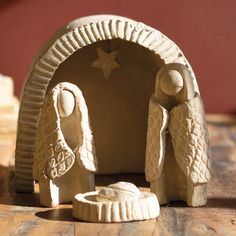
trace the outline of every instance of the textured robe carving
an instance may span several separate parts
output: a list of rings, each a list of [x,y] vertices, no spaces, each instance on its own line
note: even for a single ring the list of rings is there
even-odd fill
[[[189,101],[186,102],[173,108],[170,113],[169,130],[171,135],[174,151],[175,157],[178,163],[185,175],[189,177],[193,184],[201,183],[207,183],[210,178],[210,174],[209,170],[210,166],[210,161],[208,157],[208,137],[206,123],[203,115],[204,113],[202,102],[199,95],[197,95]]]
[[[146,178],[151,184],[151,191],[156,193],[160,203],[163,204],[173,200],[185,200],[189,206],[198,206],[205,205],[207,196],[206,185],[210,178],[210,162],[208,152],[208,136],[203,105],[199,94],[195,93],[191,76],[186,67],[180,64],[169,64],[161,69],[157,75],[156,88],[155,93],[151,98],[149,106],[149,112],[147,138],[145,170]],[[179,74],[171,73],[176,70]],[[178,82],[182,79],[182,83]]]
[[[68,83],[61,83],[54,87],[45,98],[38,127],[35,158],[34,163],[34,179],[39,180],[40,190],[40,199],[42,204],[48,206],[53,206],[63,202],[71,201],[76,193],[94,190],[93,172],[97,170],[97,162],[93,138],[90,126],[87,107],[81,91],[75,85]],[[68,91],[74,100],[62,103],[58,98],[63,91]],[[63,110],[71,106],[71,114],[64,115]],[[65,190],[63,194],[61,190]]]

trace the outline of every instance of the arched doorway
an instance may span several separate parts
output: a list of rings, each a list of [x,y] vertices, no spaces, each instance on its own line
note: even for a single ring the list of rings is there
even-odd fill
[[[67,81],[76,84],[82,91],[88,107],[92,128],[94,136],[99,168],[99,173],[144,173],[144,165],[146,141],[146,135],[149,99],[154,92],[155,86],[155,77],[158,70],[164,63],[156,54],[139,45],[118,39],[113,40],[96,42],[78,51],[60,65],[49,84],[48,88],[51,88],[60,82]],[[117,51],[116,60],[120,67],[113,70],[108,78],[105,78],[101,70],[90,65],[97,59],[97,49],[100,48],[107,52]]]

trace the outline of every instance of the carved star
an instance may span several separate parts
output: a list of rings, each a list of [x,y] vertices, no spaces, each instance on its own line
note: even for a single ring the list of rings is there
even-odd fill
[[[110,52],[106,52],[102,49],[101,48],[97,48],[98,59],[90,65],[96,68],[101,69],[106,80],[107,79],[108,79],[113,69],[119,68],[120,66],[116,61],[117,50]]]

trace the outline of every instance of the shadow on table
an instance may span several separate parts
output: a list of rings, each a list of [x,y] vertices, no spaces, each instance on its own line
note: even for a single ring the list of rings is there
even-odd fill
[[[42,207],[42,205],[40,205],[39,197],[39,193],[7,193],[0,196],[0,204],[10,205],[14,206],[29,207],[36,207],[34,208]]]
[[[39,192],[33,193],[16,193],[15,188],[15,184],[14,167],[10,166],[10,167],[0,166],[0,204],[12,205],[21,206],[38,207],[42,207],[39,200]],[[96,175],[95,178],[96,186],[104,186],[115,182],[122,181],[128,181],[133,183],[139,187],[144,187],[149,188],[149,183],[145,181],[145,177],[144,174],[120,174],[118,175]],[[236,197],[218,197],[216,196],[208,198],[207,206],[201,207],[207,209],[211,208],[230,209],[236,209]],[[163,207],[178,207],[182,208],[187,207],[186,203],[178,201],[176,202],[172,202],[169,204],[161,206]],[[63,209],[54,209],[57,211],[63,211]]]
[[[54,209],[43,211],[42,211],[35,213],[35,217],[36,216],[40,218],[49,220],[58,221],[67,221],[74,222],[75,220],[72,215],[72,208],[60,208],[58,209]]]
[[[109,174],[105,175],[95,175],[95,180],[96,186],[107,186],[107,185],[115,183],[115,182],[124,181],[130,182],[134,184],[139,187],[144,187],[149,188],[150,184],[149,182],[146,182],[144,174]]]
[[[36,216],[43,219],[55,221],[56,221],[77,222],[83,225],[89,223],[87,222],[73,218],[72,213],[72,208],[60,208],[58,209],[53,209],[39,212],[35,213],[35,217]],[[89,222],[90,227],[99,226],[100,224],[104,225],[105,224],[110,226],[115,225],[113,226],[117,226],[117,224],[121,224],[124,228],[124,224],[128,226],[131,222],[133,225],[136,224],[136,226],[142,226],[146,227],[148,226],[147,222],[152,222],[153,224],[154,225],[157,221],[157,219],[151,219],[149,220],[138,221],[122,222],[111,222],[113,223],[107,222]]]
[[[216,208],[225,209],[236,209],[236,198],[224,197],[211,197],[207,199],[207,204],[206,206],[198,207],[199,208],[203,208],[210,209],[208,208],[214,209],[212,208],[218,209]],[[166,208],[170,207],[177,208],[189,208],[185,202],[181,201],[174,201],[168,204],[162,205],[162,207]],[[192,209],[196,209],[198,208],[194,208]]]
[[[14,167],[5,167],[0,165],[0,204],[11,205],[23,206],[34,207],[43,207],[40,205],[39,196],[39,191],[37,183],[35,186],[36,188],[36,193],[17,193],[15,189],[15,178]],[[115,182],[122,181],[128,181],[133,183],[139,187],[149,187],[149,183],[145,181],[145,177],[144,174],[119,174],[115,175],[97,175],[95,176],[95,180],[96,186],[104,186]]]
[[[208,198],[207,206],[205,207],[210,208],[219,208],[232,209],[236,209],[236,198],[224,197],[225,198],[215,197],[210,197],[212,198]]]
[[[87,222],[73,218],[72,213],[72,209],[71,207],[69,208],[60,208],[52,209],[44,211],[42,211],[35,213],[35,217],[36,216],[43,219],[55,221],[63,221],[72,222],[87,223]],[[92,223],[90,224],[94,224],[96,223]]]
[[[7,167],[3,166],[0,165],[0,204],[10,205],[17,206],[39,207],[40,207],[39,197],[39,193],[17,193],[15,190],[15,178],[14,167],[12,166]]]

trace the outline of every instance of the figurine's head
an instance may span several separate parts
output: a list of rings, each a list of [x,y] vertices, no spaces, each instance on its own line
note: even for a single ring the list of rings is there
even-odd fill
[[[193,82],[193,79],[189,70],[187,66],[177,63],[173,63],[163,66],[157,74],[156,81],[155,97],[164,105],[167,107],[171,107],[176,104],[184,102],[192,98],[195,94]]]
[[[165,92],[167,95],[174,96],[181,91],[180,90],[183,88],[184,83],[182,75],[176,70],[168,70],[163,73],[159,79],[160,79],[160,86],[164,93]]]
[[[72,114],[75,107],[75,100],[74,96],[71,91],[65,90],[61,90],[58,95],[57,102],[58,114],[59,112],[60,117],[67,117]]]

